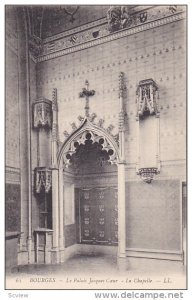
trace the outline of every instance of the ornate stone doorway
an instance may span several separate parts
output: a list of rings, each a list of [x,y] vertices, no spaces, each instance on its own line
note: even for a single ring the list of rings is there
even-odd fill
[[[75,236],[69,232],[66,233],[66,223],[65,221],[66,211],[73,210],[66,208],[66,199],[69,198],[64,196],[69,184],[73,190],[70,194],[76,194],[74,188],[83,190],[87,189],[98,190],[105,189],[108,193],[107,199],[105,204],[101,203],[101,200],[96,192],[93,198],[96,205],[92,205],[92,215],[89,216],[81,210],[86,207],[85,198],[82,199],[78,209],[75,201],[75,207],[76,217],[79,209],[78,219],[83,217],[83,222],[79,219],[79,228],[76,228],[76,232],[80,232],[79,239],[75,242],[85,242],[89,232],[91,232],[91,242],[113,244],[118,244],[118,257],[126,257],[125,207],[125,168],[124,133],[125,129],[124,124],[125,111],[124,113],[123,94],[124,89],[123,80],[123,74],[120,72],[119,83],[119,130],[117,136],[112,136],[110,128],[104,129],[103,122],[95,124],[94,119],[96,115],[93,113],[90,117],[89,110],[89,96],[94,95],[94,91],[89,91],[88,87],[81,92],[79,97],[85,97],[86,101],[85,110],[85,117],[78,118],[81,122],[80,127],[73,126],[73,131],[70,135],[65,132],[66,139],[58,148],[57,139],[53,139],[52,144],[52,210],[53,235],[52,261],[56,262],[60,262],[64,261],[66,242],[67,236]],[[115,199],[110,201],[110,188],[116,189],[117,193],[117,203]],[[57,127],[57,110],[53,115],[53,126]],[[94,216],[92,227],[87,229],[86,226]],[[73,217],[71,215],[71,227],[75,231],[72,221]],[[106,213],[103,219],[103,208],[102,204]],[[113,207],[110,207],[109,203],[113,203]],[[114,228],[109,230],[109,226]],[[96,233],[93,229],[97,228]]]
[[[69,140],[63,152],[61,162],[62,166],[63,184],[63,189],[65,190],[66,185],[71,185],[76,190],[75,195],[75,199],[70,200],[75,202],[74,208],[76,216],[74,222],[76,226],[76,243],[108,245],[117,245],[118,241],[118,207],[117,200],[118,196],[117,189],[117,167],[118,155],[116,143],[103,128],[103,132],[86,117],[81,128],[77,130],[77,134]],[[64,207],[66,207],[65,202],[70,194],[64,198]],[[64,215],[69,213],[64,208]],[[74,234],[74,230],[71,225],[72,234]],[[69,242],[65,240],[65,245]]]
[[[74,222],[76,226],[75,233],[72,225],[70,230],[71,234],[76,234],[76,242],[86,244],[111,245],[118,245],[118,207],[117,200],[118,196],[117,183],[117,159],[114,147],[105,137],[97,134],[92,130],[88,129],[72,142],[72,146],[64,155],[64,190],[67,184],[76,189],[75,196],[73,200],[69,194],[64,193],[64,201],[74,201],[75,215]],[[66,209],[64,209],[67,221],[73,220],[73,217],[69,215],[71,211],[73,215],[70,202],[69,205],[65,205]],[[65,243],[70,244],[70,239],[66,236]]]

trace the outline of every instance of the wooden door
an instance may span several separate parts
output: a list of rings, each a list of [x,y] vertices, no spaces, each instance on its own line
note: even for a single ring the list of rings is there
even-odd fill
[[[95,188],[85,189],[80,189],[79,195],[80,199],[80,236],[80,242],[83,243],[92,244],[117,245],[118,241],[118,218],[117,195],[117,188],[113,187],[101,188],[100,186]]]

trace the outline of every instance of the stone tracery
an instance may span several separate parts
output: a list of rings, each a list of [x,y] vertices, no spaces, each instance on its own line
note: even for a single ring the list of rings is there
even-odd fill
[[[116,152],[112,144],[105,137],[100,135],[96,133],[92,130],[86,130],[75,138],[70,144],[68,150],[64,153],[63,160],[64,166],[67,167],[72,164],[76,165],[78,164],[78,160],[83,163],[89,163],[90,159],[91,161],[93,157],[96,157],[98,163],[102,166],[103,164],[108,163],[113,164],[117,162],[117,159]]]

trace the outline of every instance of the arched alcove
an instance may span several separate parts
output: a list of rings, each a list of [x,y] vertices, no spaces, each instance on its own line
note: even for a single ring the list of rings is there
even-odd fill
[[[99,127],[91,122],[89,118],[85,118],[81,126],[70,135],[63,144],[58,154],[59,178],[59,202],[60,210],[64,212],[62,217],[60,214],[60,244],[68,247],[75,243],[99,245],[109,245],[116,246],[118,243],[118,170],[117,165],[119,161],[119,156],[118,145],[114,138],[104,129]],[[61,219],[64,221],[61,225]]]

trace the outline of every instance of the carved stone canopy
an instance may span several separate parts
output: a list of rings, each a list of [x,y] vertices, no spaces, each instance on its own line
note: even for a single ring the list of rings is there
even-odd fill
[[[52,103],[51,101],[47,99],[42,97],[43,98],[39,98],[33,105],[33,124],[34,128],[44,127],[52,129]]]
[[[139,82],[136,94],[137,96],[137,121],[139,118],[143,118],[148,115],[152,115],[154,114],[157,116],[159,116],[158,104],[158,95],[157,93],[158,89],[157,84],[152,80],[154,79],[146,79],[148,80],[143,80]]]
[[[35,190],[37,194],[41,193],[42,192],[48,193],[51,189],[52,185],[52,173],[51,169],[44,167],[37,167],[35,170]]]

